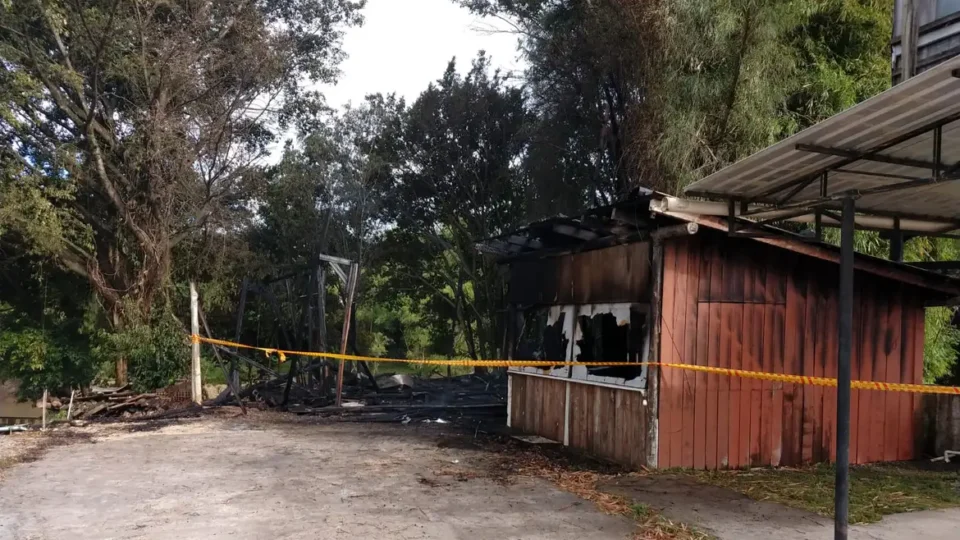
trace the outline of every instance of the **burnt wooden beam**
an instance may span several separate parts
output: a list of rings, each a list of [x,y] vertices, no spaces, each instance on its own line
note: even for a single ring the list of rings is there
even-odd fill
[[[552,228],[553,231],[559,234],[587,241],[595,239],[599,236],[597,233],[590,230],[576,227],[572,225],[564,224],[555,224]]]
[[[686,223],[658,228],[651,233],[651,238],[656,242],[661,242],[669,238],[694,235],[699,231],[699,225],[696,223],[689,222],[691,223]]]
[[[647,356],[648,362],[660,362],[660,347],[661,333],[660,328],[663,281],[663,267],[664,249],[662,240],[653,240],[651,248],[651,301],[649,323],[650,336]],[[659,406],[659,378],[661,370],[651,363],[647,371],[647,426],[646,463],[647,467],[654,468],[658,467],[659,442],[658,436]]]
[[[219,367],[223,370],[224,374],[227,378],[227,384],[229,391],[234,395],[243,415],[247,414],[246,408],[241,398],[238,381],[234,381],[232,374],[228,372],[225,364],[216,347],[214,346],[213,351]],[[203,328],[208,338],[213,337],[202,310],[198,307],[198,315]],[[231,363],[231,367],[235,366],[235,359]]]
[[[539,259],[578,253],[591,250],[644,241],[650,238],[650,234],[645,229],[625,236],[616,235],[604,236],[591,241],[534,251],[523,252],[505,256],[497,260],[502,263],[521,260]]]
[[[249,281],[247,277],[244,277],[241,282],[240,295],[236,316],[236,321],[235,342],[239,343],[241,339],[242,329],[248,290],[249,286]],[[235,384],[239,387],[239,367],[236,359],[231,356],[230,367],[230,379],[235,380]]]
[[[315,257],[321,261],[348,266],[352,264],[351,260],[339,257],[336,257],[324,254],[319,254]]]

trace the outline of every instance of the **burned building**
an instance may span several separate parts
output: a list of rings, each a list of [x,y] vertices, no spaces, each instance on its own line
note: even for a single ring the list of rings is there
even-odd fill
[[[508,331],[512,359],[569,361],[572,365],[509,369],[509,425],[632,467],[691,467],[707,469],[828,462],[835,458],[836,390],[825,386],[739,377],[698,370],[695,366],[814,377],[837,378],[838,248],[768,226],[755,226],[731,233],[727,218],[670,211],[661,195],[642,192],[617,205],[593,209],[581,216],[548,219],[487,241],[481,247],[509,268]],[[960,294],[959,281],[905,264],[856,255],[853,380],[923,383],[924,306],[946,303]],[[911,393],[853,390],[851,460],[856,463],[911,459],[918,455],[920,397]],[[626,362],[638,365],[610,367],[577,366],[579,362]]]

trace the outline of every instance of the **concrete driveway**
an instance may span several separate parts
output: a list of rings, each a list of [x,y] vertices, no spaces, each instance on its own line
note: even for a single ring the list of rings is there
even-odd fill
[[[478,471],[484,452],[449,443],[441,431],[409,426],[357,424],[314,425],[235,419],[201,419],[143,432],[123,432],[95,438],[93,442],[51,448],[39,461],[17,465],[7,471],[0,487],[0,539],[22,540],[145,539],[177,540],[222,538],[239,539],[461,539],[468,540],[537,539],[628,539],[634,530],[632,521],[599,513],[592,505],[543,481],[524,477],[501,483]]]

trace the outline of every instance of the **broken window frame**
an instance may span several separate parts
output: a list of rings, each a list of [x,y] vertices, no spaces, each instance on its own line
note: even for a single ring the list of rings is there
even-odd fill
[[[579,352],[579,343],[583,338],[583,329],[580,323],[580,316],[592,317],[605,314],[611,314],[616,317],[618,322],[625,321],[627,325],[632,326],[632,315],[635,313],[643,315],[643,335],[637,360],[640,368],[639,374],[632,378],[625,378],[592,374],[587,366],[573,366],[571,370],[570,379],[645,390],[648,370],[647,365],[651,333],[650,322],[650,304],[632,303],[612,303],[583,305],[577,314],[577,323],[573,337],[573,344],[569,358],[575,362]],[[608,361],[612,359],[600,359],[596,361]]]
[[[572,346],[570,338],[574,331],[573,325],[576,319],[576,305],[553,305],[551,306],[538,306],[529,308],[518,313],[519,322],[517,336],[522,339],[527,321],[527,317],[533,312],[541,310],[547,310],[547,326],[551,326],[557,323],[563,316],[561,335],[565,337],[567,341],[563,358],[547,358],[565,363],[570,357]],[[570,371],[569,366],[557,366],[552,368],[526,367],[518,367],[510,368],[510,371],[565,379],[569,377]],[[520,361],[527,358],[515,358]]]
[[[517,336],[522,336],[529,314],[536,310],[548,310],[548,321],[553,320],[555,325],[562,313],[563,317],[562,335],[567,338],[565,357],[557,361],[574,362],[578,354],[578,343],[583,337],[580,322],[580,316],[592,317],[606,313],[610,313],[622,320],[625,315],[628,324],[632,325],[632,315],[639,312],[643,317],[643,335],[640,347],[638,360],[640,371],[637,376],[629,379],[625,378],[591,374],[586,366],[561,366],[553,368],[521,367],[510,367],[510,372],[527,374],[574,381],[627,388],[645,392],[648,372],[649,348],[651,336],[651,326],[650,305],[646,303],[621,302],[621,303],[587,304],[569,304],[545,306],[533,306],[517,311]]]

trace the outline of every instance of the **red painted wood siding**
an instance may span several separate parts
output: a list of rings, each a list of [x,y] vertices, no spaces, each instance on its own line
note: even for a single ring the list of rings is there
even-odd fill
[[[715,235],[700,235],[668,242],[665,247],[661,357],[663,361],[777,373],[837,377],[838,266],[747,240]],[[769,465],[789,466],[835,460],[836,417],[836,390],[831,388],[737,378],[665,368],[660,378],[658,467],[729,468]],[[852,366],[854,379],[915,383],[922,380],[924,292],[900,283],[860,273],[855,276],[854,351]],[[860,463],[914,458],[920,400],[909,394],[855,390],[852,395],[851,462]]]

